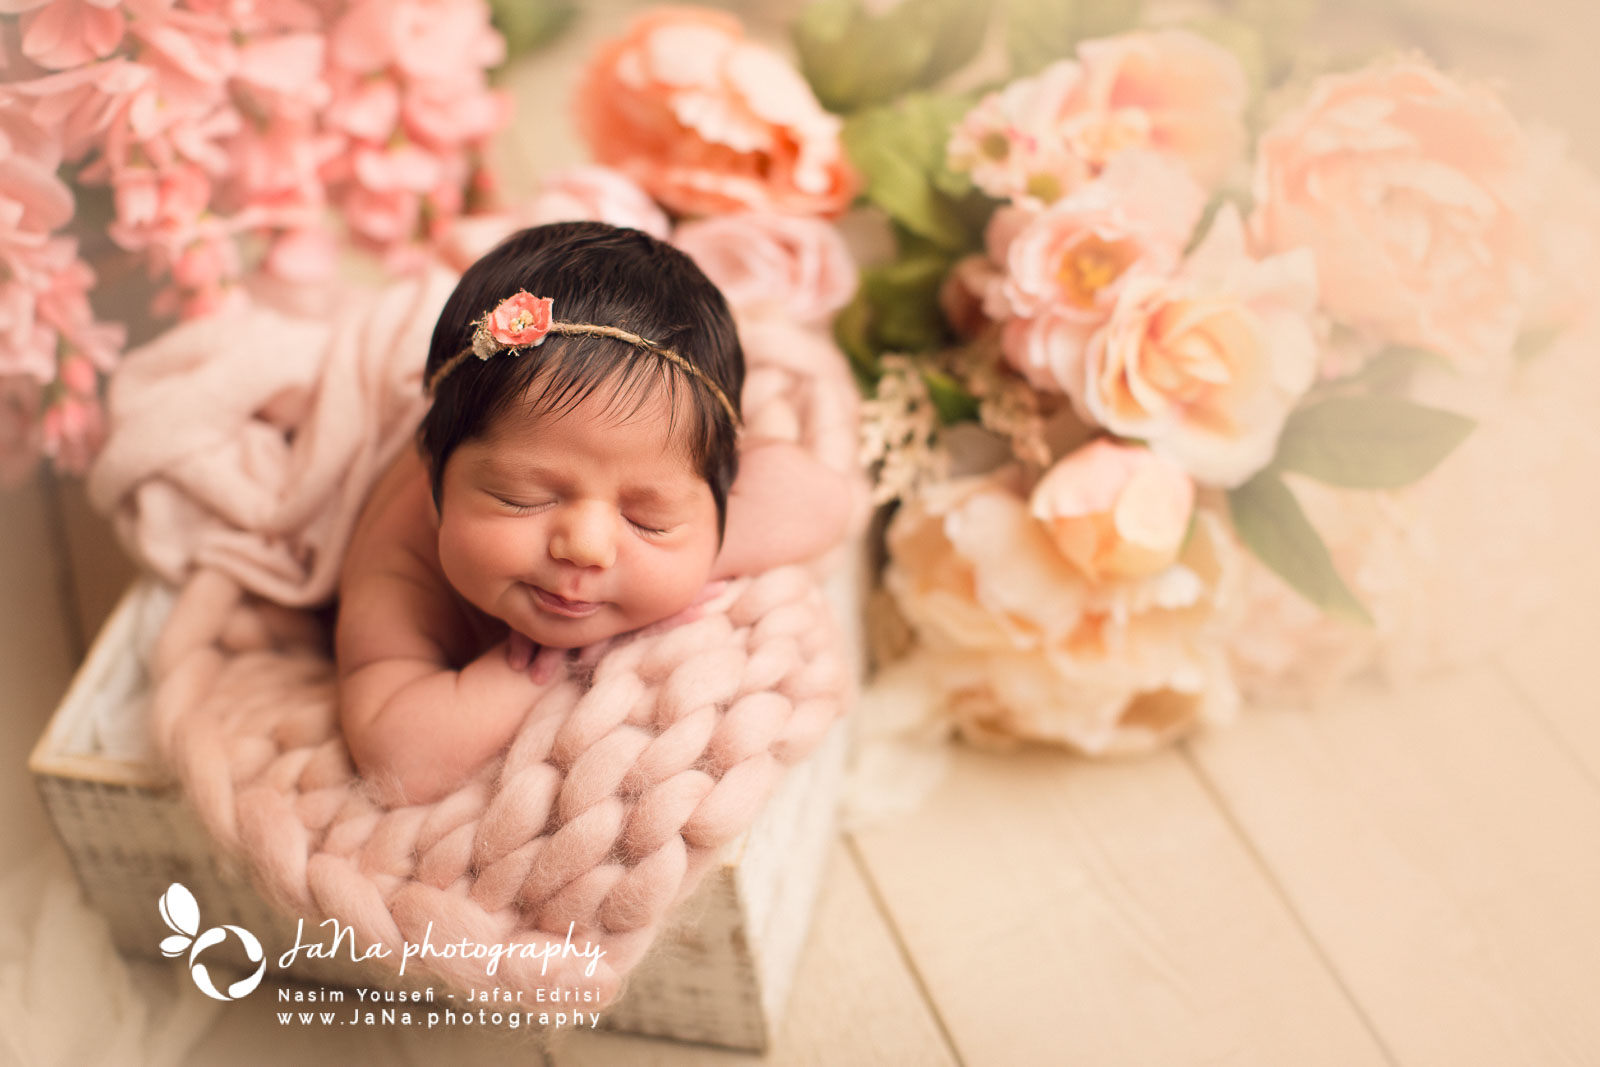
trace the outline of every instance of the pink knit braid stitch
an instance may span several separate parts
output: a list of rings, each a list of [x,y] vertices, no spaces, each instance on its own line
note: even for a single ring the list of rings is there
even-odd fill
[[[431,922],[433,942],[562,944],[572,923],[574,943],[597,943],[606,953],[592,977],[580,958],[545,961],[505,956],[491,978],[482,960],[431,958],[410,964],[463,989],[597,989],[601,1008],[620,995],[625,977],[648,948],[671,907],[690,893],[719,850],[752,822],[784,770],[812,752],[847,703],[853,683],[829,609],[810,573],[793,566],[735,582],[703,618],[622,644],[602,657],[591,679],[569,678],[537,695],[510,750],[459,790],[433,804],[384,810],[356,777],[337,726],[335,671],[315,616],[259,600],[217,570],[201,569],[184,588],[153,655],[155,739],[221,849],[245,862],[262,894],[279,908],[317,923],[330,916],[353,928],[362,944],[382,943],[399,959],[405,942],[419,943]]]

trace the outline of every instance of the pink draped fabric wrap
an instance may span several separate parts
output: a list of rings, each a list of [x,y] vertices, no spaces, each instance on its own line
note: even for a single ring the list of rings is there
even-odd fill
[[[528,712],[511,746],[457,790],[436,803],[386,809],[355,773],[337,723],[336,676],[326,618],[314,611],[335,589],[343,546],[372,481],[407,442],[422,412],[420,370],[429,332],[455,277],[441,269],[378,291],[352,293],[327,320],[299,318],[258,306],[228,317],[186,324],[131,355],[113,383],[111,439],[91,477],[90,493],[144,565],[183,587],[152,656],[154,740],[221,850],[241,861],[266,901],[309,924],[333,917],[350,926],[361,944],[382,943],[399,959],[405,943],[466,941],[481,945],[591,943],[605,952],[591,976],[586,958],[505,954],[491,977],[484,959],[427,957],[407,965],[463,989],[598,991],[597,1008],[613,1002],[675,903],[689,895],[722,846],[749,826],[786,769],[810,754],[852,699],[856,676],[813,567],[787,567],[735,581],[692,623],[618,644],[590,668],[528,692]],[[769,427],[785,426],[821,460],[838,468],[853,461],[856,397],[836,349],[809,368],[792,353],[768,365],[753,348],[745,413]]]

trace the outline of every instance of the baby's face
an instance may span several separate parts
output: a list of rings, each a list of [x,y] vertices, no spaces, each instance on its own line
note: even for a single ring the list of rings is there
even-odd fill
[[[530,416],[520,403],[499,418],[487,436],[461,444],[449,458],[443,477],[438,552],[445,577],[462,597],[543,647],[576,648],[665,619],[692,604],[708,579],[718,551],[717,512],[711,491],[679,443],[669,439],[667,398],[654,396],[635,412],[608,410],[612,393],[604,386],[563,414]]]

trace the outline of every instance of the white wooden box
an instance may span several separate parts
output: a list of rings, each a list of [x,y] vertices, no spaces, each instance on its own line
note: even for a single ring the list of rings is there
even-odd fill
[[[396,980],[392,968],[299,956],[287,971],[277,968],[276,954],[295,944],[295,919],[277,914],[255,892],[241,870],[218,854],[176,784],[152,758],[114,758],[97,751],[95,716],[108,708],[137,735],[148,708],[147,654],[173,599],[169,588],[146,578],[132,586],[106,623],[29,759],[44,803],[92,904],[107,917],[115,944],[126,954],[157,957],[165,929],[156,903],[171,881],[183,882],[198,898],[207,927],[227,922],[254,931],[268,951],[268,977],[328,986],[382,985],[422,989],[426,979]],[[632,973],[626,994],[601,1020],[602,1027],[754,1051],[767,1049],[783,1009],[834,836],[853,717],[847,714],[808,760],[789,774],[751,828],[728,846],[697,889],[671,917],[657,943]],[[860,650],[858,572],[837,574],[828,591],[853,649]]]

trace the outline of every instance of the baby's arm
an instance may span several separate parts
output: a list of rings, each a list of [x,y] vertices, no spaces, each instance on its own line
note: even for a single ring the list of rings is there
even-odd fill
[[[820,463],[806,449],[785,440],[748,442],[741,453],[739,471],[729,495],[724,540],[711,577],[722,578],[756,574],[786,564],[806,561],[822,554],[843,540],[852,507],[852,486],[847,476]]]
[[[458,670],[451,669],[440,644],[427,630],[441,617],[437,605],[414,581],[381,571],[366,576],[342,597],[337,632],[341,724],[353,761],[363,777],[374,784],[382,801],[391,805],[430,803],[454,790],[511,741],[537,694],[524,671],[509,666],[505,643],[495,645]]]

